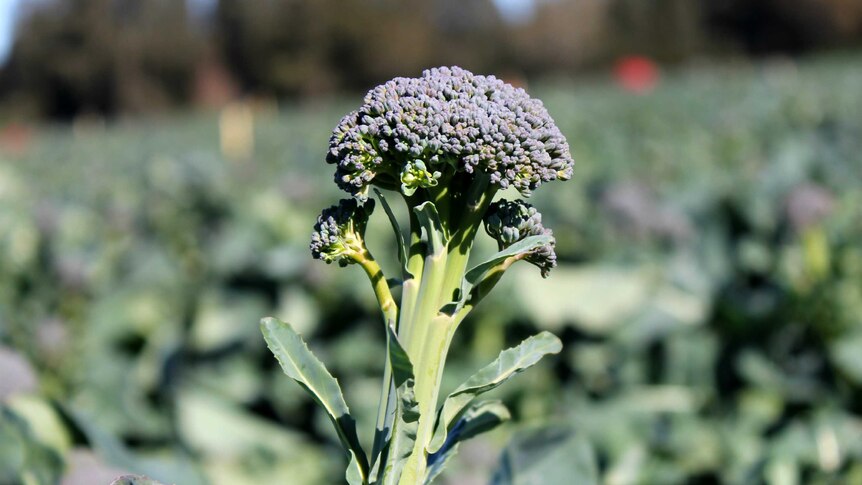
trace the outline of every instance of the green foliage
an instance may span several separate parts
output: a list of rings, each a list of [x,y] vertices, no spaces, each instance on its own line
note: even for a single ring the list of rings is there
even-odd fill
[[[547,427],[523,431],[517,435],[503,452],[500,466],[492,480],[492,485],[524,485],[544,483],[569,483],[581,485],[597,485],[599,481],[592,448],[586,439],[563,427]]]
[[[457,422],[453,423],[443,444],[435,450],[435,443],[433,439],[429,449],[430,455],[428,459],[428,472],[425,482],[427,484],[433,482],[442,472],[448,463],[457,453],[460,443],[481,434],[492,430],[501,424],[511,419],[511,415],[505,405],[498,401],[484,401],[477,403],[473,403],[464,411]],[[435,433],[434,440],[439,435]]]
[[[391,326],[388,330],[389,363],[391,367],[397,402],[395,410],[395,416],[391,432],[391,439],[383,449],[384,454],[380,454],[378,468],[382,471],[380,476],[384,485],[398,483],[415,444],[419,423],[420,412],[418,403],[415,397],[415,378],[413,366],[406,352],[399,342]]]
[[[57,452],[39,441],[30,428],[27,422],[5,406],[0,406],[0,482],[5,483],[25,482],[38,484],[55,482],[58,478],[61,467],[61,458]]]
[[[454,441],[457,437],[447,439],[447,434],[459,425],[465,411],[477,396],[494,389],[502,384],[515,375],[538,363],[540,359],[546,355],[559,353],[562,348],[562,344],[558,338],[547,332],[543,332],[526,340],[516,347],[503,351],[495,361],[484,367],[472,376],[445,399],[437,420],[437,427],[428,449],[432,453],[440,451],[446,446],[447,441]]]

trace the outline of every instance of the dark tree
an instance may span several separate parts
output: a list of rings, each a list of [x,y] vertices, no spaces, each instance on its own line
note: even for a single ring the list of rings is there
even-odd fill
[[[154,0],[147,2],[127,0],[66,0],[38,4],[20,23],[8,66],[4,70],[5,83],[3,94],[6,102],[26,114],[61,119],[69,119],[84,114],[110,115],[119,112],[142,112],[173,106],[187,99],[194,72],[194,61],[200,48],[201,41],[190,26],[184,3],[170,0]]]

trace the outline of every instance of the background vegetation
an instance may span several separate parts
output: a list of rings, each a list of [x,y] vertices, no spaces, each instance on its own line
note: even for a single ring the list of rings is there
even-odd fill
[[[565,341],[564,351],[503,391],[519,422],[468,444],[444,483],[486,483],[508,442],[502,463],[520,470],[522,483],[530,483],[547,463],[575,466],[607,483],[724,483],[817,484],[862,482],[862,120],[862,63],[857,55],[676,71],[643,97],[597,83],[562,81],[531,85],[531,93],[544,100],[571,144],[577,162],[574,181],[542,189],[534,200],[557,237],[561,267],[545,282],[530,267],[514,273],[465,325],[453,349],[444,392],[507,346],[540,329],[551,329]],[[258,334],[258,318],[269,313],[296,324],[340,381],[360,422],[373,422],[384,350],[373,298],[360,274],[311,261],[306,241],[318,209],[339,197],[322,160],[329,131],[357,99],[306,101],[278,112],[233,108],[220,119],[202,114],[35,130],[5,141],[0,171],[0,483],[106,483],[121,471],[144,473],[169,483],[339,483],[343,462],[325,418],[277,367]],[[562,443],[557,453],[536,454],[537,443]],[[388,222],[378,213],[371,224],[384,231]]]
[[[829,49],[858,47],[862,38],[862,0],[719,0],[144,0],[10,0],[20,4],[17,34],[8,63],[0,69],[0,114],[16,119],[72,119],[79,116],[100,117],[133,116],[195,105],[212,106],[239,94],[278,100],[306,99],[350,90],[358,93],[395,76],[416,73],[433,65],[459,65],[475,72],[492,72],[514,80],[552,75],[567,76],[604,69],[623,55],[639,54],[670,64],[690,63],[701,59],[808,53]]]

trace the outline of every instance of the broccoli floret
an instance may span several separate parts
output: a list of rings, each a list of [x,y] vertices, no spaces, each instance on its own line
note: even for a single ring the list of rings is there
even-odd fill
[[[337,165],[335,180],[341,189],[364,198],[370,183],[410,195],[418,188],[436,185],[441,178],[451,177],[454,172],[472,174],[478,171],[489,174],[491,183],[500,188],[515,187],[525,196],[544,182],[570,179],[573,163],[568,144],[540,101],[532,98],[522,89],[514,87],[492,76],[481,76],[457,67],[425,70],[420,78],[397,78],[373,89],[366,95],[363,106],[343,118],[331,136],[327,162]]]
[[[553,231],[542,226],[542,215],[532,205],[519,200],[511,201],[502,199],[492,203],[484,219],[486,232],[497,241],[499,249],[502,250],[520,241],[529,236],[540,235],[553,236]],[[553,241],[535,249],[525,257],[525,260],[540,268],[542,277],[547,278],[550,272],[557,265]]]
[[[364,240],[364,235],[368,219],[374,208],[374,200],[369,200],[360,205],[355,199],[342,199],[338,204],[323,210],[316,223],[311,238],[310,248],[313,258],[322,260],[329,264],[336,261],[342,267],[357,262],[366,252]]]

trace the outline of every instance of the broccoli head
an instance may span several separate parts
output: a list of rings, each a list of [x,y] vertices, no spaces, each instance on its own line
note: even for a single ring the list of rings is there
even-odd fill
[[[522,89],[514,87],[492,76],[481,76],[457,67],[442,67],[424,71],[420,78],[396,78],[371,90],[366,96],[363,105],[343,118],[331,135],[327,162],[337,165],[335,180],[339,187],[353,195],[364,198],[371,184],[410,195],[418,189],[431,187],[458,174],[486,173],[497,188],[515,187],[525,196],[544,182],[570,179],[573,163],[568,144],[540,101],[532,98]]]

